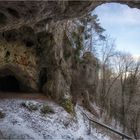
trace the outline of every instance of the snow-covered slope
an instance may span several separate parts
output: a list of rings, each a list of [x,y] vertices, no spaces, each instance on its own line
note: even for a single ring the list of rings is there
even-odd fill
[[[4,111],[6,114],[5,118],[1,119],[0,120],[0,139],[35,139],[40,140],[44,139],[51,140],[99,140],[109,140],[109,137],[98,133],[98,130],[91,128],[91,131],[89,128],[89,124],[87,119],[83,116],[79,106],[77,107],[78,106],[75,107],[76,117],[73,117],[66,112],[63,108],[54,103],[50,101],[29,101],[27,102],[31,102],[39,107],[40,107],[47,102],[47,105],[51,107],[54,111],[56,113],[51,114],[43,115],[40,113],[40,109],[39,109],[35,111],[30,111],[26,108],[21,106],[21,103],[26,102],[28,101],[20,100],[8,99],[6,100],[0,100],[0,109]]]

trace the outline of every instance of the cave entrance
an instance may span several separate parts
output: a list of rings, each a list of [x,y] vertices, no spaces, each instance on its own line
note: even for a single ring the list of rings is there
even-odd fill
[[[6,76],[0,77],[0,91],[3,92],[20,92],[21,91],[20,88],[20,83],[16,78],[16,77],[12,75],[8,75]]]
[[[42,68],[39,74],[39,89],[42,93],[42,89],[44,85],[47,81],[47,68],[45,67],[43,68]]]

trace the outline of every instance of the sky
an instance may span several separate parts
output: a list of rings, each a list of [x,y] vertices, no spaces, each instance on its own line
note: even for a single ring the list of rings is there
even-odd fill
[[[117,48],[117,50],[124,51],[131,53],[134,57],[140,56],[140,10],[139,10],[135,8],[129,8],[128,6],[120,4],[112,3],[110,4],[104,4],[100,6],[97,7],[94,11],[95,14],[97,14],[100,21],[101,25],[104,29],[106,29],[105,33],[111,36],[111,38],[115,39],[115,43]]]

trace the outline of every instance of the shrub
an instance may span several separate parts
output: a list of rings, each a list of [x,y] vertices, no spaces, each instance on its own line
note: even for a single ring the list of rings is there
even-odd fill
[[[43,105],[41,109],[40,110],[41,114],[42,114],[55,113],[53,109],[47,105]]]
[[[0,112],[0,119],[5,118],[6,114],[4,112],[3,113],[1,109]]]
[[[69,113],[72,114],[74,114],[74,108],[73,104],[70,99],[61,99],[60,103],[63,108]]]
[[[26,108],[30,111],[34,111],[38,110],[38,108],[37,104],[30,102],[25,102],[21,103],[21,106]]]

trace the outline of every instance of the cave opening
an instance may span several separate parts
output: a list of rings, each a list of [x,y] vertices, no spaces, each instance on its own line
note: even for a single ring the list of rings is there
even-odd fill
[[[46,68],[42,68],[39,74],[39,89],[42,93],[42,89],[44,85],[47,81],[47,77],[48,79],[47,74],[47,68],[45,67]]]
[[[15,76],[11,75],[6,75],[8,76],[4,76],[0,77],[0,91],[3,92],[20,92],[21,91],[20,88],[20,83]]]
[[[24,41],[27,47],[33,47],[34,46],[34,42],[31,40],[27,40],[25,41]]]

